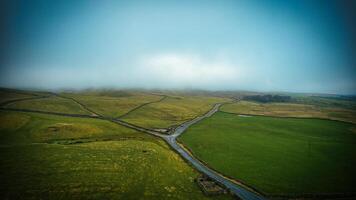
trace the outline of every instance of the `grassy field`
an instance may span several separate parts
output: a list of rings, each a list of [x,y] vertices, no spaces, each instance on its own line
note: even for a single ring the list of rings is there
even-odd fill
[[[0,168],[0,191],[1,199],[18,199],[22,198],[31,199],[212,199],[205,197],[198,187],[193,181],[199,174],[188,165],[161,140],[103,120],[62,117],[41,114],[12,112],[2,112],[0,114],[0,133],[1,137],[0,152],[1,161]],[[229,196],[220,196],[213,199],[229,199]]]
[[[134,124],[148,128],[166,128],[171,126],[178,125],[186,121],[194,118],[198,116],[203,114],[212,108],[213,104],[220,102],[228,101],[228,99],[214,97],[200,96],[170,96],[160,102],[147,105],[125,116],[123,120]]]
[[[355,97],[349,96],[344,97],[316,96],[297,95],[293,97],[293,98],[296,103],[306,104],[311,105],[313,105],[321,107],[333,107],[356,110],[356,104]]]
[[[29,93],[20,93],[12,90],[8,90],[0,89],[0,104],[1,104],[8,101],[19,99],[23,99],[27,98],[34,97],[34,95],[32,95]]]
[[[290,194],[313,193],[332,193],[355,192],[356,174],[354,167],[356,163],[356,126],[348,123],[325,120],[264,117],[245,117],[227,113],[219,112],[210,118],[206,119],[190,128],[178,139],[185,145],[199,158],[204,161],[210,166],[226,175],[242,181],[268,194]]]
[[[221,109],[222,111],[240,114],[264,115],[268,116],[291,117],[316,118],[334,119],[343,121],[356,123],[356,111],[350,103],[348,108],[346,102],[333,100],[342,103],[342,106],[336,106],[339,104],[325,103],[329,101],[324,101],[324,104],[320,102],[313,104],[305,100],[306,102],[311,104],[291,103],[259,103],[247,101],[242,101],[231,104],[224,105]]]
[[[1,150],[0,181],[0,192],[3,199],[25,198],[86,199],[207,199],[193,181],[199,174],[169,148],[162,140],[104,120],[88,118],[79,118],[20,112],[0,111],[0,146]],[[356,184],[356,172],[352,169],[356,164],[356,125],[327,120],[262,117],[241,117],[235,114],[220,112],[191,128],[178,139],[192,150],[195,155],[210,166],[226,175],[240,180],[264,192],[271,194],[283,194],[355,192],[352,186]],[[96,90],[61,93],[61,96],[73,98],[92,110],[104,116],[116,118],[147,128],[168,128],[182,123],[205,113],[216,103],[231,100],[202,92],[197,93],[180,91]],[[324,118],[355,122],[355,106],[351,101],[299,96],[293,103],[269,103],[263,104],[244,101],[224,105],[220,110],[233,113],[278,116],[283,117]],[[92,115],[87,110],[72,100],[55,96],[47,98],[21,101],[6,105],[6,107],[63,113]],[[37,93],[6,90],[0,90],[0,95],[4,96],[1,102],[35,96]],[[218,196],[213,199],[229,199],[231,196]]]
[[[108,117],[116,118],[143,104],[148,103],[153,101],[157,101],[163,98],[162,96],[155,95],[147,93],[142,92],[122,91],[93,91],[91,92],[69,93],[63,93],[64,96],[70,97],[75,99],[89,108],[95,112],[101,115]]]
[[[0,127],[1,131],[0,138],[0,144],[20,144],[44,142],[49,143],[57,143],[63,141],[84,141],[87,139],[108,140],[108,139],[112,140],[116,139],[133,137],[144,138],[149,137],[145,134],[139,133],[128,128],[102,120],[81,118],[75,118],[40,114],[30,113],[8,112],[2,111],[0,119]]]
[[[62,98],[55,96],[51,96],[51,97],[39,99],[30,100],[22,101],[15,102],[7,105],[6,107],[9,108],[25,109],[43,111],[62,113],[75,114],[85,114],[89,115],[92,113],[90,113],[84,109],[79,105],[71,100]]]

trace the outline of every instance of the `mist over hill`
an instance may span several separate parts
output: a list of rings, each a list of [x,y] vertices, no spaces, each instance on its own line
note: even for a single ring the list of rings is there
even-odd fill
[[[351,1],[266,1],[193,1],[91,1],[45,1],[41,0],[27,1],[5,1],[1,2],[2,11],[1,40],[0,86],[5,87],[51,89],[119,88],[168,89],[219,90],[246,90],[269,92],[273,91],[344,94],[356,94],[355,45],[355,4]]]

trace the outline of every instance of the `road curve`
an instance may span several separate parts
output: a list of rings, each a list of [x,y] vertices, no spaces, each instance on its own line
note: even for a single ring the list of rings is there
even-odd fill
[[[217,182],[223,185],[227,188],[234,194],[240,198],[244,200],[261,200],[265,199],[265,198],[256,193],[246,189],[241,186],[222,176],[213,170],[209,168],[193,157],[184,149],[177,143],[176,138],[182,134],[187,128],[203,119],[211,116],[220,109],[219,108],[222,104],[218,103],[211,110],[204,115],[182,124],[178,127],[175,130],[172,135],[162,135],[161,137],[166,140],[166,142],[186,160],[192,164],[195,168]]]
[[[234,194],[240,198],[244,200],[264,200],[265,198],[254,192],[250,191],[226,178],[209,168],[191,155],[177,143],[176,138],[180,136],[184,131],[192,125],[206,118],[212,116],[216,112],[217,112],[222,104],[220,103],[214,105],[214,106],[210,111],[203,115],[186,122],[177,127],[172,134],[168,135],[160,133],[156,131],[148,129],[126,122],[122,120],[118,119],[107,118],[98,114],[96,115],[69,114],[65,113],[59,113],[33,110],[23,109],[7,108],[0,106],[0,110],[4,110],[26,112],[30,112],[56,115],[72,117],[89,118],[95,118],[110,121],[127,127],[133,129],[153,135],[159,137],[163,139],[179,154],[186,160],[194,166],[197,170],[206,175],[217,182],[223,185],[227,188]],[[86,106],[81,104],[82,106],[90,111]],[[45,96],[40,98],[46,98]],[[27,100],[26,98],[21,100]],[[80,102],[74,101],[78,103]]]

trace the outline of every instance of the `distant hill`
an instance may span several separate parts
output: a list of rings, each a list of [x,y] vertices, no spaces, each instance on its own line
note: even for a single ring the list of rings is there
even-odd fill
[[[287,102],[291,101],[291,97],[290,96],[278,95],[274,95],[269,94],[265,95],[252,95],[244,96],[243,99],[246,100],[250,100],[264,103],[273,102]]]

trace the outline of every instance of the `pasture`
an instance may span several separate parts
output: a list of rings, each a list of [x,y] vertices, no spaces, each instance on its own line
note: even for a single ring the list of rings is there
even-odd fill
[[[240,101],[232,104],[228,104],[224,105],[221,109],[222,111],[234,113],[239,114],[262,115],[268,116],[289,117],[312,118],[318,118],[331,119],[343,121],[356,123],[356,112],[351,103],[347,104],[343,101],[338,104],[335,103],[333,104],[325,100],[321,102],[315,101],[312,104],[311,101],[304,100],[303,102],[285,103],[260,103],[248,101]],[[307,97],[302,99],[308,99]],[[340,102],[335,100],[333,101]]]
[[[222,112],[218,112],[210,118],[204,120],[188,129],[179,139],[197,157],[211,167],[225,175],[241,181],[267,194],[294,194],[317,193],[340,193],[355,192],[356,172],[353,168],[356,164],[356,126],[349,123],[316,119],[279,118],[258,116],[246,117]]]
[[[22,99],[34,97],[35,96],[29,93],[24,92],[20,92],[16,90],[4,89],[0,89],[0,105],[6,102],[19,99]]]
[[[125,121],[141,126],[148,128],[166,128],[177,125],[201,115],[210,110],[215,103],[221,102],[228,101],[228,99],[215,97],[203,96],[189,96],[184,95],[180,96],[169,96],[163,100],[159,102],[153,103],[142,107],[126,115],[122,119]]]
[[[0,118],[1,156],[0,175],[0,191],[2,199],[98,199],[212,199],[205,196],[193,181],[199,174],[185,162],[160,139],[102,120],[65,117],[31,113],[9,112],[0,111]],[[229,196],[220,196],[213,199],[229,199]]]
[[[24,109],[41,111],[52,112],[60,113],[75,114],[85,114],[90,115],[91,113],[87,111],[78,104],[69,99],[62,98],[57,96],[52,96],[45,98],[28,100],[15,102],[7,105],[4,107],[9,108]]]
[[[355,110],[356,108],[356,101],[355,96],[341,96],[329,95],[331,96],[326,95],[322,96],[304,95],[293,95],[293,98],[296,103],[306,104],[311,105],[313,105],[321,107],[335,107],[347,109],[351,109]]]
[[[0,185],[3,198],[34,198],[75,199],[79,198],[112,199],[230,199],[228,195],[205,197],[194,181],[199,174],[168,147],[163,140],[105,120],[86,117],[69,117],[27,112],[2,111],[0,113],[0,153],[2,159],[0,167],[0,179],[4,181]],[[352,124],[334,121],[307,118],[321,118],[351,121],[355,119],[354,105],[349,101],[319,98],[299,97],[296,101],[288,103],[259,103],[244,101],[222,105],[221,111],[191,127],[178,139],[198,158],[220,173],[243,182],[267,194],[341,193],[354,192],[355,174],[353,168],[356,164],[356,127]],[[216,97],[217,94],[165,91],[111,90],[89,90],[74,92],[63,92],[58,95],[47,93],[0,90],[4,102],[16,99],[25,99],[4,105],[8,108],[71,114],[93,115],[87,109],[109,118],[117,118],[136,125],[151,129],[173,127],[204,114],[216,103],[232,101],[224,96]],[[281,118],[259,116],[243,117],[237,114],[247,114],[285,117]],[[40,96],[50,96],[45,98],[27,99]]]
[[[87,139],[102,140],[111,140],[130,137],[141,138],[146,138],[150,136],[137,132],[133,130],[107,121],[87,118],[81,118],[58,116],[33,113],[9,112],[2,111],[0,117],[0,130],[1,128],[0,141],[1,144],[7,144],[46,143],[57,143],[63,141],[78,141]]]
[[[67,93],[63,93],[64,96],[73,98],[74,99],[86,106],[95,112],[106,117],[117,118],[125,114],[131,110],[136,108],[143,104],[158,101],[164,97],[143,92],[121,91],[91,91],[89,92]]]

